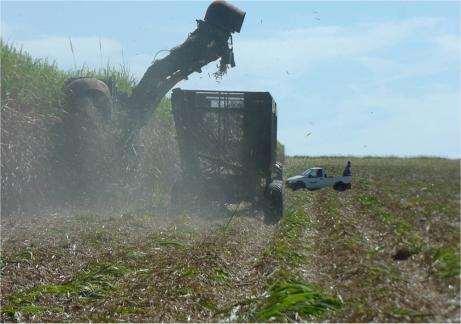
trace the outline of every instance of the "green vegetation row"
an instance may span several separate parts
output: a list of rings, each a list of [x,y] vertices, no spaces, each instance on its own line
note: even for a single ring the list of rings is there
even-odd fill
[[[352,190],[342,193],[326,190],[308,193],[296,192],[293,196],[305,199],[311,219],[312,246],[309,258],[315,265],[314,279],[319,286],[332,291],[344,300],[343,308],[328,319],[335,321],[367,322],[374,321],[446,321],[460,313],[457,305],[452,303],[459,295],[460,258],[459,247],[459,183],[460,161],[436,158],[412,158],[298,157],[289,159],[288,175],[296,174],[308,166],[323,166],[329,174],[341,173],[345,161],[352,160],[353,179]]]
[[[167,97],[156,111],[156,115],[148,125],[150,129],[142,133],[137,144],[145,148],[146,160],[131,168],[128,154],[123,154],[121,148],[125,142],[123,128],[125,111],[115,107],[111,121],[103,125],[98,120],[85,120],[83,124],[78,126],[81,130],[81,134],[76,134],[63,127],[66,117],[66,102],[63,91],[67,79],[74,77],[95,77],[107,83],[114,94],[124,93],[129,95],[135,83],[135,79],[125,66],[107,66],[99,70],[90,69],[84,66],[76,71],[61,71],[56,64],[45,59],[37,59],[22,50],[0,41],[1,61],[2,165],[2,215],[33,211],[44,207],[60,205],[77,200],[86,204],[100,204],[94,197],[98,197],[100,201],[111,199],[120,202],[119,193],[114,190],[124,187],[135,188],[140,186],[141,172],[145,174],[148,182],[156,175],[152,172],[168,174],[174,165],[172,161],[177,157],[174,142],[174,128],[172,123],[170,102]],[[70,165],[74,158],[66,156],[69,148],[74,146],[73,137],[79,138],[85,152],[75,168]],[[68,185],[79,187],[78,180],[82,183],[87,182],[86,187],[93,190],[75,190]],[[161,188],[157,185],[157,200],[169,188]],[[152,187],[150,183],[145,183],[145,187]],[[110,183],[119,185],[109,188]],[[129,174],[122,170],[130,170]],[[76,193],[83,192],[83,196]]]
[[[281,322],[302,321],[320,319],[327,311],[334,311],[341,308],[342,304],[338,299],[325,295],[315,284],[307,282],[300,273],[300,269],[308,262],[305,251],[310,248],[303,240],[303,234],[311,228],[309,216],[302,208],[302,204],[294,204],[286,213],[280,224],[271,244],[265,253],[263,261],[275,264],[275,269],[268,282],[268,295],[254,312],[252,320],[260,322],[274,321]]]
[[[108,65],[104,68],[97,70],[82,66],[80,69],[72,71],[63,71],[57,67],[56,63],[43,59],[34,58],[29,54],[21,49],[17,49],[12,45],[0,41],[1,61],[1,85],[2,108],[10,100],[14,100],[18,105],[25,109],[32,110],[39,113],[48,113],[55,114],[60,112],[64,103],[63,98],[63,89],[66,79],[73,77],[95,77],[108,83],[115,85],[118,90],[129,93],[135,84],[135,79],[126,66],[115,67]]]

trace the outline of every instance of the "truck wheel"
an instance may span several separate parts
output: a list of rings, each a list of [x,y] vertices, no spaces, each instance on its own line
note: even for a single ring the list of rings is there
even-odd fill
[[[264,222],[270,224],[274,224],[278,222],[282,218],[283,214],[283,182],[279,180],[275,180],[269,184],[268,190],[270,203],[270,207],[265,212],[264,218]]]
[[[293,188],[293,192],[294,191],[305,188],[305,184],[302,182],[296,182],[293,186],[292,190]]]
[[[339,183],[334,184],[333,189],[340,192],[345,191],[347,188],[346,184],[342,182],[337,182]]]

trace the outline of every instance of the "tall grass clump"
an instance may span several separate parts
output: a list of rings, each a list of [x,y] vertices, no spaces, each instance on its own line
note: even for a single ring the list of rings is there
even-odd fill
[[[63,98],[62,89],[64,82],[67,78],[68,74],[58,69],[55,63],[51,63],[44,59],[36,59],[32,57],[26,52],[21,49],[17,49],[10,45],[6,44],[0,40],[1,60],[1,88],[2,108],[4,102],[9,102],[14,101],[16,105],[16,109],[24,113],[33,111],[44,114],[48,113],[55,114],[59,112]]]
[[[1,177],[2,190],[1,199],[2,215],[17,212],[22,208],[46,201],[53,186],[53,168],[50,159],[53,149],[53,135],[51,130],[55,124],[59,122],[59,116],[58,112],[62,101],[61,88],[66,76],[55,65],[43,60],[34,59],[29,55],[21,50],[16,50],[11,46],[0,42],[1,56]]]
[[[263,306],[255,316],[258,321],[264,322],[283,319],[284,322],[288,321],[296,316],[306,317],[319,316],[329,310],[335,310],[342,306],[340,302],[336,299],[326,296],[314,287],[304,282],[294,280],[277,281],[277,282],[269,288],[269,296]]]
[[[34,59],[27,53],[1,41],[1,114],[1,127],[2,215],[31,211],[46,206],[54,207],[91,208],[95,206],[124,208],[135,202],[152,205],[152,199],[156,199],[155,205],[162,206],[167,199],[167,177],[174,176],[177,158],[170,104],[168,99],[163,101],[153,117],[141,131],[131,147],[127,148],[122,128],[130,108],[124,106],[136,81],[125,66],[115,67],[108,65],[99,71],[85,67],[72,71],[61,71],[55,64],[43,59]],[[74,77],[96,77],[108,85],[114,100],[110,121],[98,118],[97,109],[90,100],[81,110],[74,109],[65,97],[64,88],[67,80]]]

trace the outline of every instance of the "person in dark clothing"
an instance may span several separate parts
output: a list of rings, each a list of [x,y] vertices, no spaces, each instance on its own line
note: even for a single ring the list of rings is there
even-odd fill
[[[348,161],[346,166],[343,172],[343,176],[351,176],[351,163],[352,162]]]
[[[323,176],[322,173],[322,169],[318,169],[317,171],[317,175],[315,175],[319,178]]]

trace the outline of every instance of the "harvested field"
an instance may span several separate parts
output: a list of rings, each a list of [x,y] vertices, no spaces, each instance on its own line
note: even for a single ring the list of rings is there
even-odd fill
[[[251,215],[246,211],[217,210],[205,215],[159,215],[148,213],[131,213],[102,215],[85,212],[48,213],[40,215],[2,217],[1,290],[2,320],[7,321],[275,321],[459,321],[459,265],[460,161],[434,158],[351,158],[354,176],[352,190],[340,193],[327,189],[314,192],[286,190],[286,215],[278,225],[265,225],[261,215]],[[285,175],[290,176],[311,166],[324,166],[329,174],[340,173],[347,158],[299,158],[286,159]]]

